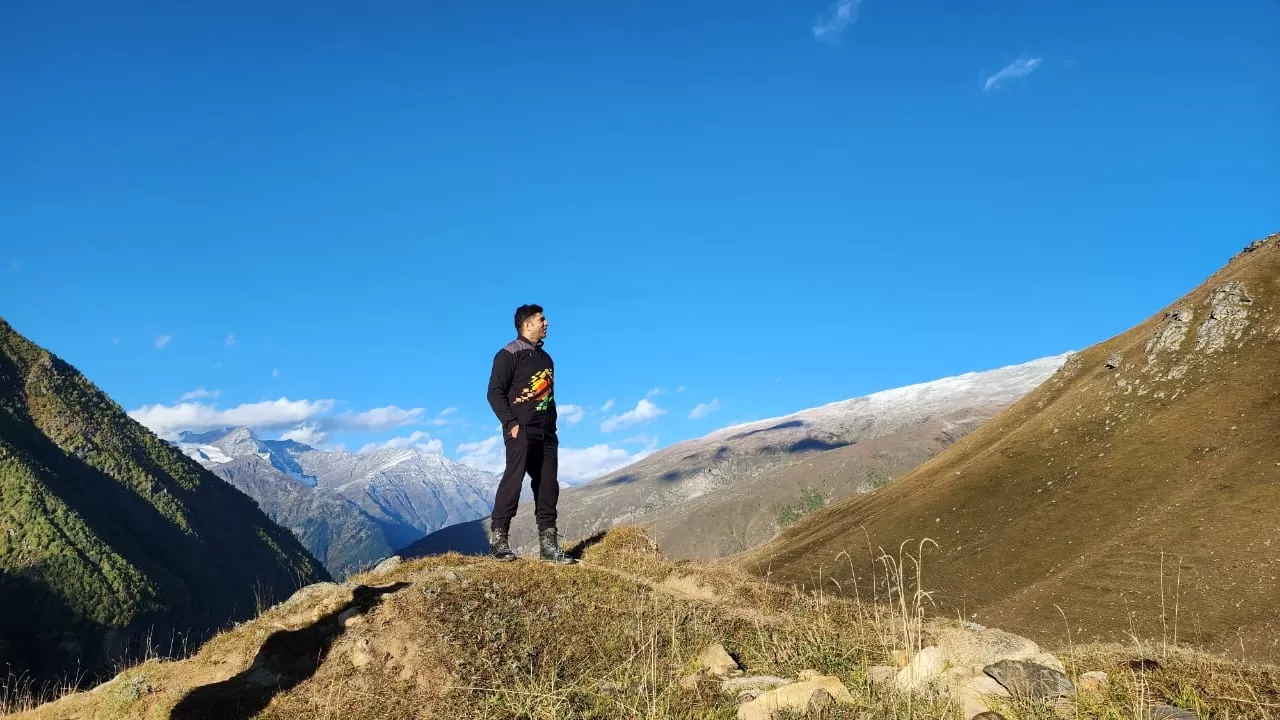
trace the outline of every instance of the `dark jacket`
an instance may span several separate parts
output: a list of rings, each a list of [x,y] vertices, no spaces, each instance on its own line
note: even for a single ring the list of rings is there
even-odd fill
[[[554,438],[556,428],[557,412],[554,397],[554,364],[552,358],[543,348],[541,342],[534,344],[522,337],[518,337],[498,351],[494,356],[487,396],[488,402],[502,425],[504,438],[508,437],[512,425],[536,428]]]

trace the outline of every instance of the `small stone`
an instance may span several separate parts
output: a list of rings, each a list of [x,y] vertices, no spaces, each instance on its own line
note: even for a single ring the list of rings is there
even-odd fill
[[[931,646],[925,648],[918,653],[907,666],[901,669],[896,676],[896,682],[899,687],[905,690],[915,690],[926,684],[935,677],[941,674],[946,664],[946,659],[942,652],[936,647]]]
[[[945,626],[931,629],[935,646],[942,651],[947,661],[954,666],[988,665],[1003,659],[1024,660],[1033,658],[1042,652],[1035,642],[1023,637],[997,629],[984,628],[977,631]]]
[[[1017,699],[1038,700],[1070,695],[1074,693],[1074,687],[1069,678],[1061,671],[1026,661],[1002,660],[984,668],[985,673],[993,678],[1003,686]]]
[[[775,713],[785,710],[808,711],[820,689],[835,702],[843,704],[854,704],[854,699],[838,678],[831,676],[819,676],[810,680],[791,684],[762,694],[749,702],[739,706],[737,714],[738,720],[773,720]],[[820,698],[816,698],[818,704],[825,701]]]
[[[367,651],[362,648],[354,648],[350,653],[349,658],[352,666],[358,669],[366,666],[374,659]]]
[[[835,703],[834,698],[829,691],[824,688],[818,688],[811,693],[809,700],[807,710],[811,712],[826,709]]]
[[[808,681],[821,676],[821,674],[814,670],[810,669],[806,669],[801,671],[798,675],[798,681]]]
[[[756,689],[761,688],[770,689],[789,684],[791,681],[776,676],[765,675],[761,676],[747,676],[727,679],[722,681],[720,687],[723,692],[730,693],[745,689]]]
[[[741,669],[737,662],[731,657],[721,643],[713,643],[704,649],[697,659],[703,668],[712,675],[721,678],[740,673]]]
[[[884,684],[893,682],[899,670],[896,668],[888,666],[870,666],[867,671],[868,680],[873,684]]]
[[[384,559],[380,562],[370,571],[370,575],[377,576],[386,574],[397,568],[403,561],[401,557],[396,554]]]
[[[1048,653],[1039,653],[1028,659],[1032,662],[1055,670],[1065,675],[1065,667],[1057,657]]]
[[[993,711],[987,711],[973,716],[968,720],[1005,720],[1004,716],[997,712]]]
[[[1122,353],[1116,352],[1109,356],[1106,362],[1106,367],[1109,369],[1114,369],[1118,368],[1123,360]]]
[[[1087,693],[1100,692],[1106,688],[1109,684],[1109,677],[1105,672],[1097,671],[1082,673],[1077,682],[1077,687],[1083,692]]]
[[[1166,705],[1156,705],[1152,707],[1150,715],[1151,720],[1199,720],[1198,714],[1193,711]]]

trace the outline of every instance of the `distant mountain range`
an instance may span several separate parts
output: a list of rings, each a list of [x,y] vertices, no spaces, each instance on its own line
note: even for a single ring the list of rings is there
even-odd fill
[[[328,579],[328,574],[291,534],[273,523],[254,503],[144,428],[70,365],[29,341],[0,319],[0,668],[8,677],[52,681],[113,670],[171,642],[196,646],[211,632],[255,613],[258,604],[274,604],[301,586]]]
[[[364,453],[322,451],[294,441],[261,440],[250,429],[241,427],[198,433],[183,432],[174,444],[189,456],[254,499],[268,516],[288,529],[337,577],[367,566],[438,529],[484,516],[491,511],[497,476],[418,449],[385,449]]]
[[[670,446],[630,466],[581,486],[561,491],[559,506],[561,535],[581,537],[622,523],[643,525],[653,533],[665,553],[673,557],[711,559],[746,550],[773,537],[788,522],[821,504],[871,490],[910,470],[958,440],[1050,377],[1070,356],[1065,354],[985,372],[976,372],[877,393],[779,417],[721,429],[706,436]],[[406,554],[430,554],[451,549],[475,553],[483,550],[485,519],[442,530],[405,549]],[[512,527],[512,543],[522,552],[534,551],[533,507],[522,503]]]
[[[1075,640],[1182,642],[1272,662],[1280,659],[1280,242],[1279,234],[1254,242],[1199,286],[1131,329],[1074,355],[1053,378],[936,458],[881,490],[824,508],[738,560],[748,568],[771,574],[775,581],[816,587],[821,570],[843,551],[854,553],[840,579],[843,591],[869,597],[873,560],[864,549],[870,543],[896,554],[902,542],[932,538],[939,546],[926,548],[924,575],[939,612],[1021,632],[1061,636],[1065,626]]]

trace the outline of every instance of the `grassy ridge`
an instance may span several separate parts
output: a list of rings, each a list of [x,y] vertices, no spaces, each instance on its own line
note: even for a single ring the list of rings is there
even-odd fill
[[[192,641],[233,619],[251,616],[259,604],[328,575],[291,535],[269,521],[249,498],[206,471],[127,416],[122,409],[72,367],[25,339],[0,319],[0,608],[0,668],[43,680],[71,672],[94,673],[111,669],[113,660],[147,651],[147,644]]]

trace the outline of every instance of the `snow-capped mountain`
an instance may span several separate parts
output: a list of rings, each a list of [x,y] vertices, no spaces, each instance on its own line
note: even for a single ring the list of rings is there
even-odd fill
[[[268,462],[278,470],[301,483],[312,487],[316,486],[316,477],[306,475],[290,453],[313,450],[309,447],[292,441],[261,441],[250,429],[242,427],[200,433],[182,432],[176,444],[184,453],[205,465],[214,464],[224,464],[236,458],[256,456]]]
[[[363,555],[401,547],[445,526],[485,517],[491,510],[497,476],[418,449],[386,449],[365,453],[323,451],[294,441],[262,440],[246,427],[199,433],[182,432],[174,444],[196,461],[254,498],[272,518],[290,528],[318,558],[342,567],[330,570],[336,575],[381,558]],[[359,538],[360,549],[340,548],[344,538]],[[371,542],[363,525],[375,528],[382,538]]]
[[[960,439],[1052,376],[1072,354],[1067,353],[1016,365],[938,379],[803,410],[787,415],[723,428],[705,436],[671,445],[633,464],[578,487],[561,491],[559,525],[565,537],[579,537],[623,523],[641,524],[651,531],[665,552],[676,557],[717,558],[739,552],[771,538],[806,497],[830,501],[869,491],[914,468]],[[453,527],[419,541],[407,552],[437,552],[444,549],[468,549],[483,542],[482,522],[471,528]],[[537,541],[531,523],[532,507],[521,505],[511,529],[513,546],[527,552]]]

